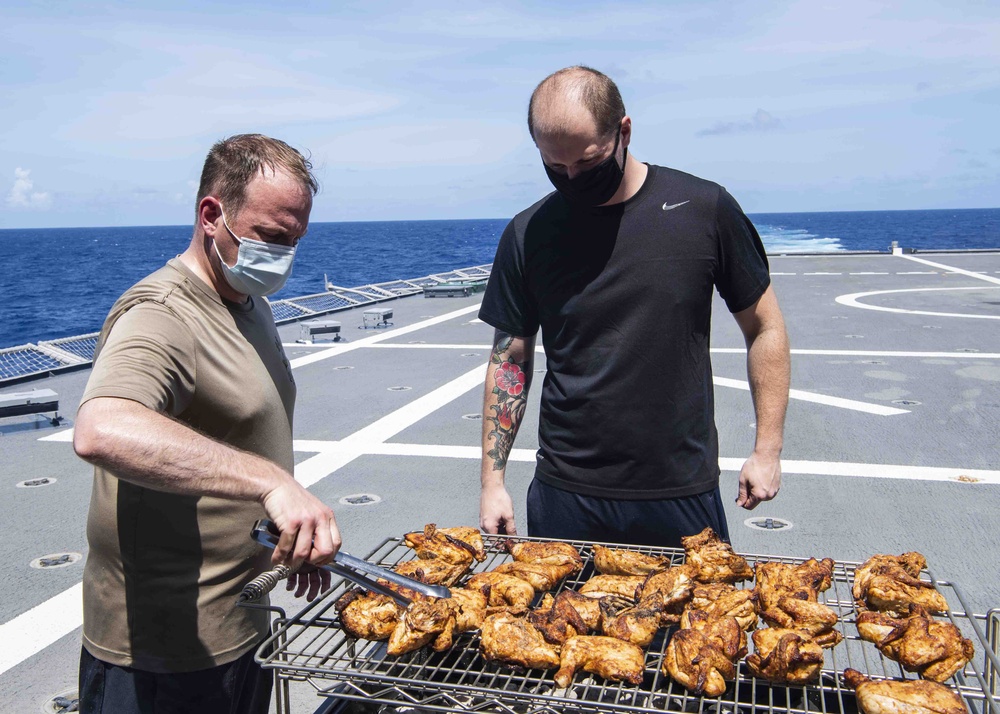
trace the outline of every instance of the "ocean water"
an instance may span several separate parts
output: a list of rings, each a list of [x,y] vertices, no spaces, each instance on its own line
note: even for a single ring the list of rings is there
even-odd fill
[[[128,287],[185,249],[191,237],[191,226],[0,230],[0,348],[97,331],[114,300]],[[323,292],[325,277],[342,288],[415,277],[491,262],[507,219],[474,220],[313,223],[297,254],[293,275],[275,299]],[[856,251],[888,251],[891,241],[919,250],[985,248],[1000,248],[1000,209],[764,214],[750,214],[769,253]]]

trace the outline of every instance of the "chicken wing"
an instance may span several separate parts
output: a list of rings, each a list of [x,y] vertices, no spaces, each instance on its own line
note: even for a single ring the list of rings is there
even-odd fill
[[[481,591],[465,588],[450,588],[451,598],[456,620],[455,631],[459,633],[479,629],[487,614],[487,598]]]
[[[469,589],[478,590],[487,598],[487,612],[492,613],[500,611],[504,611],[516,614],[524,614],[530,606],[535,594],[534,588],[526,581],[511,575],[491,571],[477,574],[470,577],[466,585]]]
[[[391,597],[355,588],[349,591],[339,598],[335,606],[343,632],[355,638],[376,641],[388,640],[395,628],[403,609]]]
[[[779,599],[774,607],[761,612],[761,616],[770,626],[797,630],[806,634],[823,648],[831,648],[843,640],[843,634],[834,628],[838,621],[838,615],[826,605],[815,601],[786,596]]]
[[[716,618],[709,615],[703,610],[690,610],[686,610],[681,618],[680,624],[681,630],[692,629],[701,632],[712,645],[716,647],[729,659],[733,662],[740,660],[747,654],[747,635],[735,618],[729,617]]]
[[[947,686],[934,682],[923,680],[872,680],[855,669],[845,669],[844,680],[855,689],[858,705],[863,714],[967,714],[967,709],[961,697]]]
[[[860,610],[865,607],[889,613],[895,617],[902,617],[908,612],[910,604],[916,604],[931,612],[945,612],[949,609],[947,601],[935,588],[933,583],[919,579],[920,572],[926,565],[926,560],[921,553],[909,552],[899,556],[875,555],[856,569],[852,593]]]
[[[593,628],[587,625],[578,609],[574,605],[569,596],[573,596],[593,603],[594,606],[599,608],[600,602],[568,590],[562,592],[555,598],[547,592],[538,608],[529,611],[527,618],[542,634],[546,641],[559,646],[572,637],[588,634]]]
[[[684,607],[690,599],[695,584],[692,578],[692,566],[685,564],[652,573],[645,578],[638,592],[638,596],[641,601],[655,602],[662,613],[664,624],[677,622]]]
[[[422,532],[407,533],[404,537],[406,544],[415,550],[418,558],[429,560],[441,560],[449,563],[460,564],[471,564],[473,559],[486,560],[481,535],[474,529],[437,529],[436,524],[427,524]],[[474,532],[478,543],[478,547],[455,535],[451,535],[448,531],[461,533],[470,539],[472,535],[469,531]]]
[[[860,613],[857,618],[858,631],[863,638],[874,643],[885,656],[898,662],[908,671],[919,673],[923,678],[939,682],[945,681],[966,665],[975,653],[972,641],[962,637],[961,632],[951,623],[938,621],[932,618],[919,606],[911,604],[909,616],[905,619],[896,619],[884,613],[868,611]]]
[[[755,631],[752,637],[756,651],[747,657],[746,662],[753,676],[775,683],[786,684],[803,684],[815,681],[819,676],[823,660],[822,648],[802,632],[781,628],[766,628]]]
[[[387,654],[395,656],[416,650],[430,643],[435,651],[442,651],[451,646],[456,622],[454,607],[450,599],[432,599],[413,602],[403,613],[390,636],[387,646]]]
[[[541,633],[523,617],[518,617],[509,613],[496,613],[486,617],[480,629],[480,645],[486,659],[529,668],[552,669],[560,666],[560,656],[556,647],[546,642]]]
[[[661,610],[656,599],[643,600],[637,605],[612,597],[604,597],[600,601],[602,615],[601,622],[601,630],[604,635],[630,642],[642,648],[648,647],[662,624]]]
[[[828,557],[819,562],[814,557],[806,561],[796,565],[779,562],[758,562],[755,569],[756,598],[761,612],[776,608],[781,597],[793,597],[818,602],[818,594],[826,590],[831,586],[834,561]]]
[[[745,559],[735,553],[730,545],[719,538],[709,526],[697,535],[684,537],[681,541],[686,553],[686,563],[692,566],[692,578],[702,583],[719,582],[733,583],[753,578],[753,572]]]
[[[687,607],[691,609],[705,611],[711,618],[734,617],[745,631],[752,631],[757,627],[758,619],[755,591],[751,589],[738,589],[734,586],[727,583],[713,583],[711,584],[696,584],[692,591],[691,599]]]
[[[471,563],[450,563],[444,560],[436,559],[418,560],[400,562],[393,568],[394,572],[428,584],[440,584],[448,586],[454,585],[468,570]],[[396,586],[389,585],[403,593],[403,589]],[[405,595],[413,592],[407,591]]]
[[[637,600],[637,592],[646,580],[644,576],[598,575],[588,580],[579,588],[579,592],[588,596],[598,598],[608,595],[615,595],[634,600]]]
[[[578,636],[570,639],[563,645],[560,658],[560,668],[553,677],[560,688],[568,688],[575,673],[580,669],[612,681],[625,681],[635,685],[641,684],[644,666],[644,653],[637,645],[613,637],[595,636]]]
[[[629,550],[609,548],[595,544],[593,548],[594,556],[594,565],[598,573],[612,575],[645,575],[669,567],[671,562],[670,557],[652,556]]]
[[[574,571],[574,566],[570,564],[560,565],[514,561],[503,564],[495,568],[493,572],[510,575],[526,581],[537,591],[542,592],[553,589],[568,575]]]
[[[735,676],[735,665],[721,650],[710,642],[703,632],[692,629],[681,629],[674,633],[667,646],[662,666],[662,671],[687,689],[698,695],[719,696],[726,691],[726,680],[732,680]]]
[[[583,566],[583,560],[576,548],[566,542],[533,542],[527,541],[515,542],[508,540],[505,545],[515,561],[547,564],[554,565],[572,565],[574,569],[570,572],[579,572]]]

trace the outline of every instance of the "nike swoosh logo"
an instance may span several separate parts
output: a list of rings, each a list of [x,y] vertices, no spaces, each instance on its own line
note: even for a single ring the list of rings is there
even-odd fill
[[[669,204],[665,203],[661,206],[663,211],[668,211],[677,208],[686,204],[690,202],[690,199],[682,202],[668,205]]]

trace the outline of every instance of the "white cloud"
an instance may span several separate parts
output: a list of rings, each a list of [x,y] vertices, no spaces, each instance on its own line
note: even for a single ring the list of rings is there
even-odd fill
[[[783,125],[779,119],[763,109],[758,109],[749,121],[743,121],[719,123],[712,127],[698,132],[699,136],[724,135],[738,133],[771,131],[779,128]]]
[[[31,170],[18,167],[15,170],[15,180],[6,200],[8,205],[13,208],[24,209],[35,209],[42,210],[51,207],[50,193],[33,191],[33,181],[29,178]]]

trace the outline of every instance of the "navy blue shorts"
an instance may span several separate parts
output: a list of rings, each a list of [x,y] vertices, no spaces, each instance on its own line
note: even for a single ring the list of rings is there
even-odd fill
[[[681,537],[696,534],[709,525],[724,540],[729,542],[730,536],[719,488],[697,495],[677,498],[653,500],[631,500],[586,496],[562,490],[544,483],[535,477],[529,485],[527,496],[527,535],[559,539],[671,547],[681,547]]]
[[[235,661],[209,669],[190,672],[162,674],[113,665],[97,659],[82,647],[79,688],[80,697],[79,711],[84,714],[268,714],[273,678],[254,661],[255,647]]]

